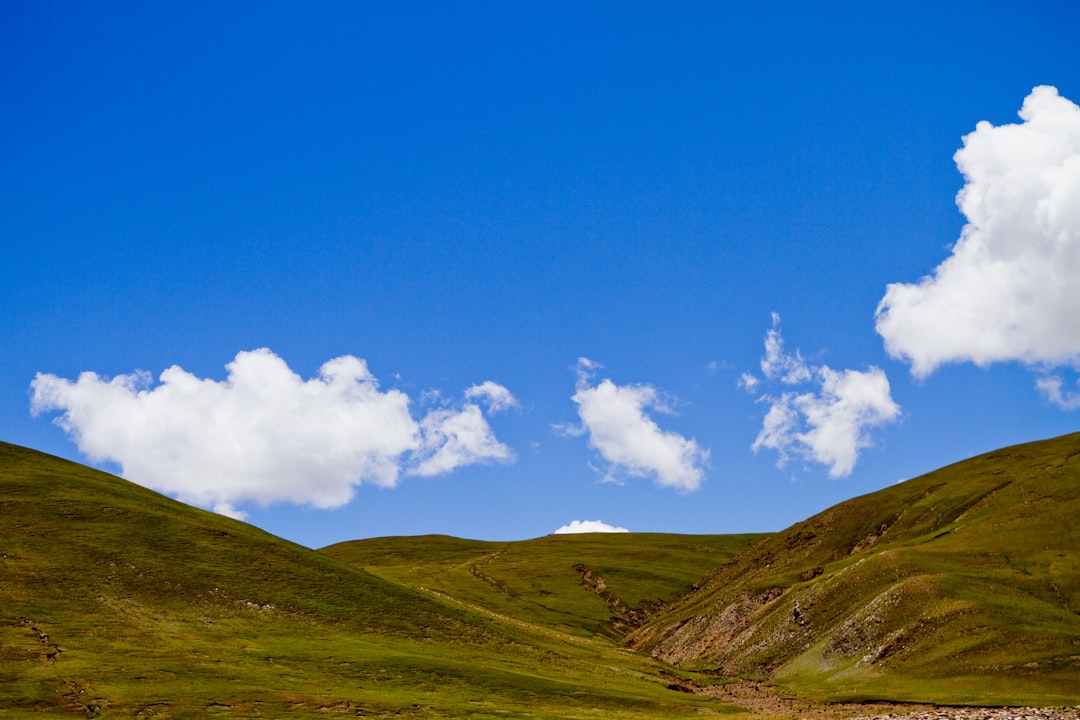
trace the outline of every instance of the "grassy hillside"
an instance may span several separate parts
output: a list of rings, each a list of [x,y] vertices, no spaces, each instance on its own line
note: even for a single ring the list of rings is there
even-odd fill
[[[824,701],[878,699],[961,704],[1080,705],[1080,434],[992,452],[837,506],[783,532],[767,536],[586,535],[549,537],[514,543],[487,543],[436,536],[359,541],[311,551],[232,520],[186,506],[118,478],[36,452],[0,443],[0,718],[59,712],[88,717],[412,717],[681,718],[731,714],[735,708],[680,689],[735,679],[765,679],[800,697]]]
[[[513,542],[480,542],[441,536],[383,538],[342,543],[321,551],[382,577],[413,588],[424,587],[523,621],[583,636],[602,634],[617,640],[639,626],[671,600],[684,596],[711,570],[765,535],[691,536],[639,533],[611,534],[553,535],[537,539]]]
[[[0,443],[0,717],[21,717],[38,712],[97,717],[325,717],[329,714],[407,717],[696,717],[730,710],[718,702],[667,689],[672,680],[665,666],[602,641],[538,627],[383,580],[332,557],[283,541],[242,523],[191,508],[107,474],[18,447]]]
[[[821,699],[884,698],[948,703],[1061,705],[1080,703],[1080,456],[1080,433],[990,453],[839,505],[766,539],[716,570],[701,590],[633,635],[632,644],[670,662],[727,675],[772,678],[796,694]]]

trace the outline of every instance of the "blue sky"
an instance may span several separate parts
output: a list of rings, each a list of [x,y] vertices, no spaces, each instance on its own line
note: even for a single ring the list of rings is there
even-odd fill
[[[84,4],[0,2],[0,438],[110,470],[310,546],[369,536],[438,533],[484,539],[532,538],[581,520],[641,531],[715,533],[778,530],[840,501],[990,449],[1077,430],[1080,329],[1080,63],[1074,47],[1080,9],[1068,2],[982,3],[556,3]]]

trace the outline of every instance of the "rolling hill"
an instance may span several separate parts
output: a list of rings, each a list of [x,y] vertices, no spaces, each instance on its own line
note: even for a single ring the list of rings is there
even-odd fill
[[[406,717],[685,718],[745,712],[708,696],[729,683],[760,682],[814,702],[878,700],[973,705],[1077,705],[1080,696],[1080,434],[995,451],[835,506],[778,534],[754,536],[586,535],[494,543],[435,536],[362,540],[312,551],[228,518],[189,507],[109,474],[0,442],[0,718],[63,712],[88,717]]]
[[[729,677],[753,677],[773,680],[792,693],[821,700],[886,699],[977,705],[1080,704],[1080,440],[1080,433],[985,454],[836,506],[764,540],[715,570],[698,591],[633,634],[629,644],[668,662]]]
[[[57,712],[93,717],[325,717],[329,714],[407,717],[683,717],[726,712],[729,708],[708,699],[669,690],[671,670],[653,660],[621,650],[605,640],[569,635],[476,610],[430,593],[402,587],[328,556],[276,538],[248,525],[190,507],[110,475],[23,448],[0,443],[0,717]]]
[[[665,608],[668,601],[685,596],[706,573],[766,535],[684,535],[628,533],[610,534],[552,535],[536,539],[512,542],[481,542],[442,536],[382,538],[341,543],[321,550],[327,554],[407,587],[431,589],[464,602],[528,622],[587,638],[599,634],[618,641]]]

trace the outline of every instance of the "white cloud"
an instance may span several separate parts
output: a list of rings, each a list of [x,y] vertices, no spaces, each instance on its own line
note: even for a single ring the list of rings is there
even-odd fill
[[[561,527],[554,531],[554,534],[571,534],[594,533],[629,533],[628,529],[621,527],[616,527],[598,520],[584,521],[575,520],[570,523]]]
[[[31,384],[33,414],[61,411],[55,421],[92,461],[116,461],[128,479],[198,505],[237,516],[236,504],[288,502],[329,509],[350,502],[356,485],[396,486],[402,473],[430,475],[478,462],[511,460],[512,452],[495,438],[476,404],[433,410],[418,423],[411,415],[409,396],[398,390],[381,391],[364,361],[349,355],[330,360],[321,367],[318,378],[303,380],[269,349],[240,352],[228,366],[225,381],[198,378],[175,365],[161,373],[158,386],[145,371],[108,379],[84,371],[75,382],[40,372]]]
[[[1064,382],[1060,376],[1049,376],[1040,378],[1036,382],[1037,389],[1048,402],[1064,410],[1070,411],[1080,409],[1080,391],[1063,390]]]
[[[1042,368],[1058,366],[1080,367],[1080,136],[1080,107],[1059,95],[1054,87],[1040,86],[1027,97],[1019,114],[1023,122],[996,127],[987,122],[978,123],[954,158],[966,181],[956,200],[967,221],[949,257],[917,284],[891,283],[876,311],[876,327],[890,355],[908,361],[915,376],[926,377],[942,364],[968,362],[984,366],[994,362],[1015,361]]]
[[[490,415],[505,410],[520,408],[518,400],[512,395],[508,389],[492,381],[486,381],[479,385],[474,385],[465,391],[465,398],[473,400],[487,401]]]
[[[596,450],[608,465],[606,472],[609,480],[621,473],[638,477],[652,476],[657,484],[683,491],[693,491],[700,485],[709,456],[708,450],[700,448],[696,442],[673,432],[661,430],[646,411],[672,413],[671,409],[657,390],[649,385],[616,385],[607,379],[593,385],[593,372],[602,366],[582,357],[577,366],[578,380],[573,400],[577,405],[582,430],[588,433],[590,446]],[[559,426],[558,430],[567,435],[573,435],[572,426]]]
[[[552,423],[551,428],[554,434],[559,437],[568,438],[574,438],[586,435],[586,430],[583,426],[570,423]]]
[[[765,353],[760,362],[761,369],[766,379],[779,379],[783,384],[792,385],[806,382],[811,379],[811,371],[797,349],[794,353],[784,353],[784,342],[779,329],[780,315],[774,311],[771,316],[773,325],[767,332],[765,340]]]
[[[899,415],[899,408],[891,397],[890,388],[885,372],[873,366],[866,371],[846,370],[837,372],[824,365],[815,370],[821,385],[820,393],[799,395],[795,400],[796,406],[805,419],[808,429],[796,436],[797,441],[809,448],[814,460],[829,467],[830,476],[837,477],[849,475],[855,467],[859,450],[871,446],[867,429],[895,420]]]
[[[761,382],[759,378],[749,373],[743,372],[737,382],[737,386],[745,390],[751,394],[755,393]]]
[[[756,452],[763,447],[776,451],[780,454],[780,460],[778,464],[782,467],[788,460],[788,450],[794,442],[800,417],[793,405],[794,393],[786,393],[778,398],[772,398],[765,396],[760,397],[758,402],[769,402],[769,408],[763,420],[762,428],[751,448]]]
[[[764,394],[758,400],[769,405],[760,431],[751,448],[756,452],[763,448],[778,452],[781,467],[794,455],[827,466],[831,477],[847,476],[853,471],[860,450],[871,445],[868,429],[895,420],[901,411],[892,398],[887,376],[880,368],[871,367],[865,371],[849,370],[836,371],[826,365],[808,366],[797,351],[793,354],[784,354],[778,314],[773,313],[773,328],[767,332],[762,367],[767,379],[789,387],[799,385],[810,386],[804,391],[788,390],[776,396]],[[755,377],[755,383],[743,382],[744,387],[751,391],[759,385]]]
[[[726,360],[722,361],[713,360],[708,363],[706,367],[706,370],[709,376],[715,376],[718,371],[727,371],[734,370],[734,366],[731,362]]]
[[[492,430],[477,405],[467,404],[461,409],[439,409],[430,411],[421,422],[422,445],[417,451],[420,459],[411,469],[412,474],[427,476],[448,473],[459,467],[492,460],[506,462],[513,460],[513,454],[509,447],[497,441]]]

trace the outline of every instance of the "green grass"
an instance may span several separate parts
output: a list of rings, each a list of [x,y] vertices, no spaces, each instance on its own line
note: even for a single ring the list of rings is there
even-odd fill
[[[669,668],[603,640],[565,634],[382,579],[332,557],[281,540],[242,523],[194,509],[114,477],[31,451],[0,443],[0,717],[20,717],[38,712],[104,717],[325,717],[330,714],[407,717],[693,717],[730,712],[724,704],[667,689]]]
[[[442,536],[383,538],[342,543],[322,549],[324,553],[408,587],[435,590],[462,601],[530,623],[581,636],[603,635],[617,640],[671,601],[687,594],[711,570],[765,535],[692,536],[638,533],[612,534],[553,535],[531,540],[512,542],[478,542]]]
[[[1080,434],[990,453],[832,508],[781,533],[764,536],[683,536],[636,534],[554,536],[519,542],[489,543],[436,536],[358,541],[312,551],[233,520],[192,508],[110,475],[15,446],[0,444],[0,718],[57,713],[88,717],[405,717],[680,718],[735,715],[741,710],[695,694],[673,691],[668,685],[711,684],[734,678],[762,679],[793,695],[816,701],[878,700],[997,705],[1080,705]]]
[[[790,692],[820,700],[883,699],[947,703],[1060,705],[1080,703],[1080,510],[1080,438],[1079,434],[987,454],[839,505],[761,542],[713,575],[705,588],[633,636],[634,646],[689,667],[772,677]]]

